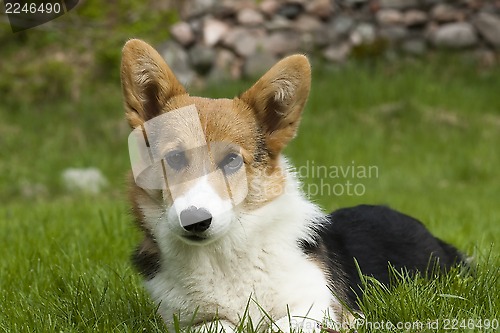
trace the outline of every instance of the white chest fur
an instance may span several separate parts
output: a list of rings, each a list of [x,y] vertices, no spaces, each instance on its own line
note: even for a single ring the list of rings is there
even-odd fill
[[[161,271],[145,284],[155,301],[160,304],[159,311],[167,323],[171,323],[174,315],[178,316],[183,326],[213,320],[215,315],[235,325],[246,315],[250,316],[255,326],[265,316],[261,309],[275,320],[289,316],[305,316],[321,321],[327,310],[332,319],[336,320],[331,308],[337,308],[338,304],[328,287],[328,282],[323,271],[301,251],[298,245],[299,239],[309,239],[316,223],[321,223],[321,213],[315,205],[306,200],[298,190],[296,181],[290,176],[288,180],[286,193],[261,208],[248,212],[238,212],[238,221],[234,223],[226,236],[218,242],[204,246],[191,246],[177,242],[159,242],[163,258]],[[196,312],[196,317],[193,323],[193,316]]]

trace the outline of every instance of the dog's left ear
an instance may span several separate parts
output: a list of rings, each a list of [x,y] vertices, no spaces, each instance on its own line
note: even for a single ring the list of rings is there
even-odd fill
[[[156,50],[148,44],[138,39],[132,39],[127,42],[124,47],[122,52],[121,73],[122,88],[123,92],[126,112],[126,116],[131,127],[135,128],[145,122],[159,115],[163,112],[163,108],[172,97],[179,95],[186,94],[185,89],[175,76],[173,72]]]
[[[311,70],[309,62],[305,56],[301,55],[293,55],[282,60],[274,66],[265,74],[248,90],[241,95],[240,99],[248,104],[254,111],[258,121],[265,133],[267,146],[272,158],[275,158],[295,135],[300,121],[301,114],[309,94],[311,82]]]

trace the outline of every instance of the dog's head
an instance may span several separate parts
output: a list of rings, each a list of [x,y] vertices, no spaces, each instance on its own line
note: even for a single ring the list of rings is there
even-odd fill
[[[203,244],[221,238],[238,219],[239,211],[249,212],[266,204],[282,194],[285,184],[284,175],[279,157],[282,150],[296,133],[302,111],[310,90],[310,66],[306,57],[301,55],[290,56],[277,63],[248,90],[234,99],[213,99],[190,96],[161,57],[151,46],[139,40],[130,40],[124,45],[121,68],[121,78],[127,119],[133,131],[129,139],[134,177],[131,194],[135,213],[145,231],[159,238],[171,235],[189,244]]]

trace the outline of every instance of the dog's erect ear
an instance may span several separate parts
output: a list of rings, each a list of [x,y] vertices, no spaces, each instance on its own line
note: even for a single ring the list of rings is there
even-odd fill
[[[300,120],[301,113],[306,102],[310,90],[311,80],[311,70],[310,65],[306,57],[302,55],[293,55],[282,60],[274,66],[265,74],[248,90],[241,95],[240,99],[247,103],[254,110],[258,121],[265,133],[267,146],[272,157],[277,156],[290,140],[295,136]]]
[[[186,94],[185,88],[179,82],[169,67],[155,49],[141,40],[133,39],[127,42],[124,47],[122,52],[121,73],[121,79],[127,118],[130,126],[134,128],[140,125],[146,121],[153,118],[161,113],[163,108],[170,98],[177,95]]]

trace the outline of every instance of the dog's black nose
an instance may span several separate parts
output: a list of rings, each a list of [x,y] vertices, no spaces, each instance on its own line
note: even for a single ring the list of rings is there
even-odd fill
[[[191,206],[184,210],[180,214],[180,221],[183,228],[188,231],[198,233],[205,231],[210,227],[212,219],[212,215],[204,208],[198,208]]]

